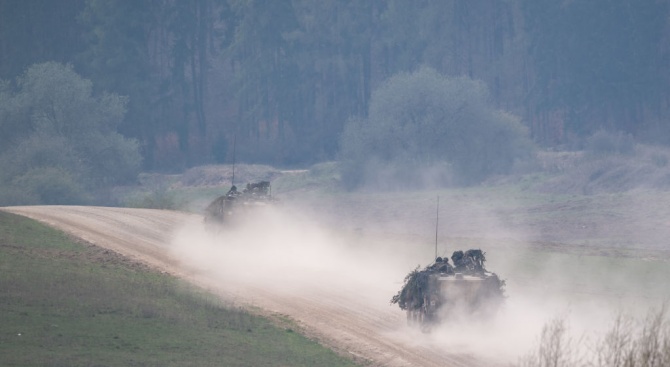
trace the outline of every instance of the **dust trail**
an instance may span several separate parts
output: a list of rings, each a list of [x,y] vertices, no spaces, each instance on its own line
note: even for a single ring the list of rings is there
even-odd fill
[[[522,245],[515,248],[495,248],[487,254],[489,259],[488,268],[495,271],[507,280],[507,302],[496,317],[488,322],[476,321],[443,325],[433,332],[436,342],[487,354],[511,363],[515,362],[537,345],[543,327],[555,320],[563,320],[567,329],[565,337],[572,344],[573,352],[586,358],[592,356],[598,345],[612,328],[617,316],[622,315],[640,320],[652,309],[659,307],[670,293],[663,285],[668,273],[664,262],[652,262],[641,259],[588,256],[532,250]]]
[[[405,270],[391,248],[384,249],[361,245],[360,239],[353,236],[344,236],[324,229],[313,219],[269,207],[255,211],[248,221],[244,221],[233,227],[207,228],[199,221],[190,223],[178,230],[172,244],[172,252],[185,264],[193,269],[211,274],[222,281],[232,281],[294,295],[330,289],[335,293],[346,292],[348,297],[356,297],[367,302],[372,307],[388,309],[389,300],[397,285],[393,283],[402,275]]]
[[[417,345],[456,354],[468,354],[502,363],[512,363],[532,348],[545,324],[556,317],[567,319],[574,340],[595,339],[609,326],[617,313],[644,309],[649,303],[636,304],[615,295],[638,286],[635,279],[621,277],[619,282],[607,282],[612,278],[595,276],[606,269],[599,258],[576,260],[568,255],[549,256],[543,253],[533,253],[523,246],[490,249],[486,266],[507,281],[507,303],[494,319],[456,319],[436,327],[428,334],[407,327],[395,305],[389,305],[390,298],[401,288],[404,276],[419,264],[426,266],[426,255],[417,253],[415,244],[324,227],[315,216],[302,215],[298,212],[268,207],[254,213],[252,218],[234,227],[215,230],[204,226],[203,221],[194,221],[178,229],[170,250],[188,267],[210,275],[219,281],[246,285],[297,298],[316,296],[341,300],[342,307],[357,307],[360,313],[377,313],[382,321],[387,316],[396,325],[385,331],[388,337],[408,345]],[[537,269],[528,266],[532,260]]]

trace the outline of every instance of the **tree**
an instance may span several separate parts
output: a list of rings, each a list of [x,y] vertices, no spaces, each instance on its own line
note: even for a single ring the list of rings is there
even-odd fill
[[[237,151],[248,159],[257,160],[263,156],[280,157],[276,148],[277,136],[284,134],[284,124],[288,120],[284,108],[289,105],[288,101],[292,95],[286,91],[295,90],[295,74],[292,69],[291,58],[288,54],[287,43],[283,36],[288,32],[294,31],[297,24],[290,0],[249,0],[232,2],[232,9],[236,19],[235,35],[225,54],[235,65],[234,81],[235,95],[240,112],[238,118],[240,123],[235,126],[233,135],[241,137],[243,149]]]
[[[660,127],[660,131],[647,131],[654,119],[662,118],[667,105],[663,101],[668,96],[667,67],[667,52],[662,42],[667,39],[669,5],[667,1],[603,0],[558,2],[551,0],[524,0],[523,7],[529,41],[528,53],[533,60],[534,78],[526,105],[537,116],[530,116],[544,121],[541,126],[550,124],[552,119],[560,121],[561,127],[534,132],[536,140],[554,144],[563,143],[565,132],[575,136],[586,137],[603,128],[613,131],[622,131],[639,136],[651,135],[650,140],[665,140],[667,127]]]
[[[446,77],[429,68],[424,68],[412,73],[401,73],[392,77],[373,93],[367,119],[353,118],[346,124],[342,139],[343,180],[350,188],[362,185],[371,185],[383,188],[397,188],[423,186],[440,186],[451,183],[468,184],[478,182],[493,174],[508,172],[516,161],[528,156],[532,146],[519,119],[492,106],[486,86],[481,82],[464,77],[456,78]]]
[[[152,168],[154,147],[156,138],[163,131],[172,129],[182,121],[174,100],[165,97],[166,92],[160,89],[161,81],[159,77],[165,73],[160,64],[151,66],[149,41],[156,41],[155,48],[160,52],[170,52],[160,48],[162,39],[163,30],[156,29],[156,25],[164,14],[164,2],[117,0],[104,1],[96,0],[87,0],[78,18],[85,30],[86,49],[77,56],[77,62],[83,73],[95,81],[95,88],[99,91],[111,91],[129,97],[127,105],[128,113],[119,126],[119,132],[125,136],[137,139],[142,143],[143,154],[147,157],[148,168]]]
[[[371,92],[373,52],[373,43],[378,27],[376,26],[383,8],[383,1],[378,0],[366,2],[333,0],[316,2],[304,1],[293,1],[294,9],[299,25],[298,29],[286,36],[297,67],[294,98],[289,102],[291,107],[289,125],[298,135],[299,154],[304,162],[306,157],[321,160],[334,158],[337,153],[339,136],[346,121],[352,115],[360,116],[366,114]]]
[[[32,65],[16,82],[17,91],[6,90],[0,96],[0,130],[9,134],[3,137],[3,145],[0,151],[0,182],[15,192],[23,191],[22,201],[33,203],[69,203],[86,201],[92,190],[132,182],[136,179],[141,159],[136,141],[122,137],[117,131],[126,111],[127,98],[112,94],[93,96],[91,82],[78,76],[71,66],[52,62]]]
[[[63,62],[71,62],[74,55],[82,51],[84,44],[81,36],[83,29],[76,19],[83,6],[84,0],[72,0],[62,1],[40,0],[23,1],[19,0],[0,0],[0,78],[7,79],[14,78],[26,69],[30,64],[52,60]]]
[[[207,161],[207,134],[218,130],[210,131],[208,122],[216,112],[207,111],[209,80],[212,76],[210,72],[210,61],[223,46],[222,41],[231,35],[221,30],[231,28],[224,17],[230,9],[226,0],[202,0],[182,1],[166,0],[146,1],[124,0],[87,0],[80,17],[87,30],[87,50],[80,55],[81,64],[100,89],[113,91],[130,96],[128,116],[119,130],[126,136],[141,140],[146,169],[176,170]],[[171,154],[161,153],[161,141],[172,140],[170,136],[176,136],[177,144],[169,143],[167,149]],[[219,100],[212,103],[220,104]]]

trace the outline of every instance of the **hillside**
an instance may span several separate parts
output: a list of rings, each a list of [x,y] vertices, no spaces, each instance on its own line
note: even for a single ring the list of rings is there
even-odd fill
[[[0,364],[4,366],[112,366],[125,365],[158,366],[207,366],[214,365],[237,366],[261,365],[266,366],[350,366],[354,364],[293,331],[297,326],[286,320],[261,318],[244,310],[230,300],[224,301],[141,262],[69,236],[28,219],[0,211],[0,289],[2,308],[0,315]]]

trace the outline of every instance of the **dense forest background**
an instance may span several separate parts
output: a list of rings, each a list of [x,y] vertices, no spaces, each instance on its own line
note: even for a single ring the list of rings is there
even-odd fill
[[[450,77],[464,76],[484,82],[492,105],[519,117],[535,143],[546,148],[576,148],[597,131],[606,130],[629,135],[641,142],[670,145],[670,3],[666,0],[368,0],[364,1],[332,0],[60,0],[0,0],[0,75],[6,90],[19,88],[21,77],[31,65],[52,61],[71,65],[76,74],[92,82],[93,95],[111,94],[127,100],[127,112],[118,125],[118,133],[139,143],[144,170],[174,172],[200,164],[232,162],[234,149],[238,161],[286,166],[298,166],[337,158],[345,125],[350,118],[366,119],[373,91],[394,75],[428,67]]]

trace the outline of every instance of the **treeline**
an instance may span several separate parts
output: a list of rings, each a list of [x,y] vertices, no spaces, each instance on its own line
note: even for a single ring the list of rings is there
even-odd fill
[[[349,118],[367,119],[372,92],[396,74],[416,71],[425,65],[448,77],[464,76],[483,81],[494,106],[520,117],[535,142],[543,146],[578,145],[597,130],[605,129],[629,134],[643,141],[670,145],[670,8],[665,0],[447,0],[443,1],[375,0],[360,1],[334,0],[104,0],[0,0],[0,79],[15,81],[30,65],[48,61],[72,64],[79,75],[93,82],[94,93],[108,92],[128,97],[127,114],[117,127],[120,133],[139,142],[146,170],[175,170],[199,164],[231,162],[234,150],[238,161],[294,165],[338,158],[341,135]]]

